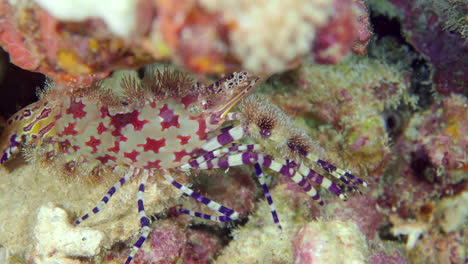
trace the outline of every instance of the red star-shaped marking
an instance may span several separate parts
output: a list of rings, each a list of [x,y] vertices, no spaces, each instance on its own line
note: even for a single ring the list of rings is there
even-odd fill
[[[179,129],[180,125],[178,121],[179,115],[175,115],[173,110],[169,108],[167,104],[165,104],[161,109],[160,107],[160,112],[159,116],[164,120],[159,124],[161,124],[162,130],[163,132],[166,128],[167,129],[172,126],[173,126]]]
[[[103,123],[104,122],[100,122],[97,128],[97,131],[99,135],[100,135],[109,129],[106,127],[105,126]]]
[[[160,164],[161,160],[154,160],[156,161],[152,161],[148,162],[146,166],[144,167],[147,169],[158,168],[156,169],[161,168]]]
[[[111,160],[115,162],[116,161],[116,157],[114,156],[112,156],[108,154],[104,155],[106,156],[102,156],[95,158],[98,159],[100,161],[101,161],[102,164],[104,164],[108,162],[110,161],[108,160]]]
[[[186,136],[178,135],[177,138],[180,139],[180,145],[184,145],[188,144],[188,143],[191,138],[191,136]]]
[[[175,159],[172,161],[176,162],[180,162],[182,158],[186,156],[190,156],[190,153],[188,153],[184,150],[183,150],[179,152],[174,152]]]
[[[86,116],[87,113],[84,110],[85,106],[80,100],[76,101],[77,100],[72,100],[70,106],[65,113],[73,115],[73,118],[76,119],[81,119]]]
[[[72,135],[73,135],[73,136],[78,134],[78,133],[75,129],[77,123],[75,122],[71,122],[73,123],[69,123],[64,129],[62,133],[58,134],[59,136]]]
[[[114,147],[110,148],[108,148],[108,151],[115,152],[113,153],[118,153],[120,150],[120,140],[119,142],[118,140],[114,142]]]
[[[97,151],[97,147],[101,144],[101,140],[99,139],[97,139],[93,136],[91,136],[89,140],[85,144],[93,149],[91,153],[96,153]]]
[[[138,110],[136,110],[130,113],[120,114],[113,115],[115,116],[110,116],[111,118],[111,124],[115,129],[116,130],[112,131],[112,135],[117,136],[121,136],[121,129],[129,124],[133,126],[135,131],[141,131],[145,124],[149,123],[149,121],[147,120],[139,120],[138,117],[140,113]]]
[[[136,146],[140,146],[144,148],[144,151],[147,151],[151,150],[155,153],[159,153],[160,148],[164,147],[166,145],[165,143],[166,139],[164,138],[157,140],[152,139],[150,138],[146,138],[146,143],[144,144],[139,144]]]
[[[125,157],[129,159],[133,161],[131,162],[137,162],[137,156],[141,153],[135,150],[131,151],[133,152],[124,152],[124,157]]]
[[[195,117],[190,117],[191,120],[193,120],[197,121],[199,125],[198,130],[196,133],[198,136],[200,140],[202,140],[206,139],[207,134],[206,131],[206,124],[204,119],[203,118]]]

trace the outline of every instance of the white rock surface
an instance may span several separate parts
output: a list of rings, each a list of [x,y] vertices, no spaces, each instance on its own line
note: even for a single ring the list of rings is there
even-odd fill
[[[41,264],[58,263],[79,263],[79,261],[68,259],[68,257],[77,256],[83,256],[88,257],[93,256],[99,253],[104,236],[102,232],[91,229],[92,228],[74,226],[69,222],[67,214],[62,208],[55,207],[51,202],[39,208],[36,225],[34,228],[35,247],[32,257],[35,263]]]

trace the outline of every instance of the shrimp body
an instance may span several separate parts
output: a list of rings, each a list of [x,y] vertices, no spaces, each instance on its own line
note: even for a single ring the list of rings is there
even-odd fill
[[[137,175],[141,177],[137,195],[138,214],[140,219],[140,235],[125,263],[130,264],[150,232],[150,221],[145,212],[143,196],[147,179],[157,171],[162,173],[166,181],[184,193],[221,215],[210,215],[178,207],[177,212],[213,221],[224,222],[240,218],[239,213],[205,197],[177,181],[170,175],[176,170],[190,171],[232,167],[243,165],[252,165],[269,204],[274,223],[281,227],[277,213],[263,176],[263,168],[274,171],[292,180],[311,198],[324,205],[316,186],[326,189],[343,200],[347,197],[340,186],[345,185],[357,192],[360,185],[367,186],[365,182],[347,171],[328,163],[325,151],[280,109],[261,96],[246,96],[258,80],[244,72],[235,73],[208,86],[190,84],[178,74],[159,72],[145,76],[142,80],[130,77],[122,79],[121,85],[125,96],[118,98],[110,97],[104,92],[93,89],[73,94],[50,90],[37,102],[25,108],[8,120],[8,127],[0,141],[0,163],[8,162],[23,146],[38,150],[34,156],[49,160],[56,160],[66,171],[73,173],[77,167],[86,167],[82,174],[101,174],[100,171],[122,166],[126,168],[128,173],[111,187],[96,207],[75,221],[76,226],[101,211],[121,186]],[[239,112],[228,112],[240,101]],[[325,176],[315,171],[313,167],[318,167],[326,172]]]
[[[216,130],[225,120],[225,112],[233,104],[245,96],[254,82],[253,78],[248,80],[246,73],[235,73],[228,77],[207,87],[194,85],[189,88],[185,87],[176,94],[157,94],[125,108],[105,105],[105,101],[97,96],[79,96],[71,97],[52,93],[41,100],[25,108],[8,120],[9,127],[1,142],[1,163],[5,162],[20,150],[20,145],[25,144],[46,148],[46,156],[66,155],[64,167],[71,169],[79,163],[111,167],[123,164],[138,168],[149,169],[170,169],[186,163],[207,140],[207,134]],[[214,103],[204,97],[217,97],[222,99]]]

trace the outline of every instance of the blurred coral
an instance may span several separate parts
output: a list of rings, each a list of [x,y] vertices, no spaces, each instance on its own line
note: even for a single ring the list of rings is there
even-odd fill
[[[396,250],[391,253],[386,253],[382,251],[380,251],[374,254],[370,257],[369,264],[409,264],[409,261],[404,257],[402,255],[399,251]]]
[[[389,146],[389,130],[385,118],[387,112],[395,111],[401,105],[413,105],[417,99],[408,93],[410,72],[408,63],[403,60],[397,63],[386,62],[384,54],[379,54],[380,57],[364,57],[350,56],[337,66],[317,65],[307,63],[303,64],[296,72],[296,82],[299,88],[293,87],[286,91],[280,89],[272,95],[275,102],[280,105],[290,114],[303,118],[320,129],[310,129],[310,134],[317,134],[318,140],[330,150],[334,149],[343,158],[345,166],[360,174],[370,174],[374,179],[365,179],[371,181],[378,180],[391,160],[391,154]]]
[[[414,173],[429,182],[436,182],[443,185],[454,184],[459,182],[468,177],[468,139],[466,136],[468,133],[468,98],[454,94],[435,104],[429,109],[420,114],[416,114],[410,122],[405,132],[405,136],[399,144],[399,148],[401,152],[407,160],[412,160],[410,166]]]
[[[25,69],[44,73],[61,85],[70,88],[84,87],[106,76],[113,70],[127,68],[136,68],[148,63],[164,59],[169,59],[195,73],[226,73],[242,67],[253,72],[269,74],[288,69],[312,51],[318,62],[336,63],[351,50],[363,55],[368,40],[371,36],[366,9],[359,0],[269,1],[244,1],[238,2],[199,0],[155,1],[141,0],[137,1],[123,0],[110,4],[104,0],[97,5],[88,1],[61,1],[59,5],[52,1],[44,0],[35,2],[26,0],[14,1],[1,0],[0,17],[0,43],[10,54],[12,62]]]
[[[369,253],[365,237],[354,223],[346,221],[341,221],[333,220],[331,221],[315,221],[308,224],[299,229],[293,241],[293,264],[306,264],[311,263],[318,264],[365,263]]]
[[[403,32],[406,39],[416,50],[428,57],[433,66],[434,75],[433,79],[436,89],[441,93],[447,95],[453,92],[466,94],[468,85],[468,43],[466,33],[467,24],[466,21],[466,13],[468,8],[465,2],[453,0],[429,1],[422,1],[410,2],[402,0],[388,0],[403,14],[401,18]]]
[[[132,263],[139,264],[163,264],[178,263],[193,264],[210,263],[213,259],[215,254],[221,247],[221,240],[216,236],[207,232],[189,229],[187,227],[176,220],[170,219],[159,221],[156,227],[153,228],[148,238],[149,242],[145,244],[137,255]],[[125,253],[117,253],[113,252],[106,257],[105,263],[123,263],[127,256]]]
[[[18,66],[31,71],[41,72],[51,78],[59,85],[63,85],[70,89],[89,86],[95,81],[106,77],[109,72],[116,69],[141,66],[150,62],[151,57],[145,52],[116,37],[107,30],[105,23],[97,19],[89,19],[81,23],[58,20],[39,7],[35,2],[26,0],[18,1],[12,1],[2,0],[0,4],[0,44],[10,55],[10,60]]]

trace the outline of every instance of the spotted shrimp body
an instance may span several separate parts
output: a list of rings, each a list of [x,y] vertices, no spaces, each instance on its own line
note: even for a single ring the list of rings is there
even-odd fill
[[[126,263],[130,263],[150,233],[150,222],[144,207],[144,193],[146,181],[157,170],[161,172],[167,181],[186,195],[195,199],[221,215],[210,215],[177,207],[177,212],[213,221],[224,222],[240,218],[238,213],[196,192],[175,180],[170,174],[176,170],[190,171],[232,167],[242,165],[252,165],[270,207],[274,223],[281,229],[280,222],[273,201],[263,177],[263,168],[272,170],[290,179],[319,204],[324,204],[316,188],[320,186],[346,201],[346,196],[339,185],[345,185],[356,191],[366,183],[348,171],[337,168],[327,161],[325,151],[277,107],[264,98],[256,96],[247,96],[259,79],[244,72],[235,73],[208,86],[188,82],[185,77],[168,71],[146,73],[142,80],[136,77],[123,78],[121,84],[125,96],[117,99],[95,89],[79,94],[65,94],[52,90],[46,93],[41,100],[25,108],[8,120],[9,126],[0,141],[1,164],[5,163],[21,150],[22,145],[39,149],[44,159],[62,158],[64,171],[73,172],[78,164],[87,164],[89,174],[102,174],[102,169],[112,169],[118,166],[128,167],[126,175],[111,187],[95,208],[75,221],[77,225],[103,210],[116,191],[131,178],[141,175],[137,198],[141,235],[135,243]],[[326,171],[325,176],[315,171],[314,166]],[[229,111],[241,101],[238,112]]]
[[[64,152],[70,160],[63,166],[72,170],[76,163],[87,162],[110,167],[123,164],[143,169],[170,169],[186,163],[198,148],[206,142],[207,134],[216,130],[223,121],[222,114],[233,102],[218,101],[216,106],[211,102],[207,103],[203,97],[218,96],[222,94],[229,99],[242,98],[254,83],[255,79],[247,79],[246,73],[235,73],[223,80],[201,90],[198,85],[179,93],[179,97],[163,96],[154,96],[133,109],[122,111],[116,111],[104,105],[99,98],[91,97],[46,96],[52,101],[42,100],[24,109],[8,121],[9,125],[15,124],[8,136],[8,140],[1,140],[9,145],[3,148],[2,164],[18,151],[20,144],[54,144],[46,155],[53,156],[59,151]],[[232,92],[232,98],[228,95]]]

